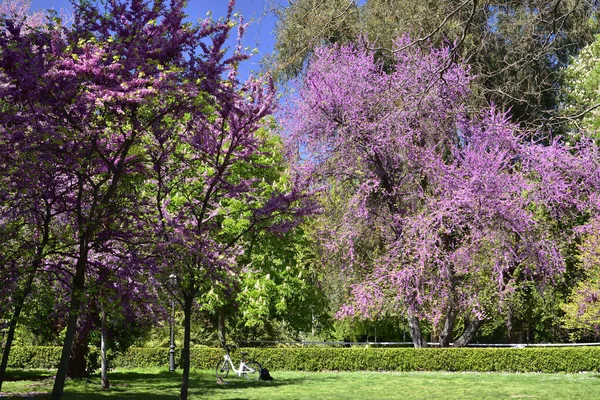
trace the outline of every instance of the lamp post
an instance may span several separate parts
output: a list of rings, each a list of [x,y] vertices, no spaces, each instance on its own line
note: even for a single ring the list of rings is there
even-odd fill
[[[171,308],[170,331],[170,339],[169,362],[169,371],[174,373],[175,369],[175,332],[174,328],[175,310],[175,301],[173,293],[171,295]],[[174,290],[177,278],[175,274],[171,274],[169,277],[169,281],[171,286],[171,289]]]

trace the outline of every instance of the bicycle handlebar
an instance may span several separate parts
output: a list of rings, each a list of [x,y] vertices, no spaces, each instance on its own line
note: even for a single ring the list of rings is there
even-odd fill
[[[224,350],[228,353],[233,350],[234,350],[239,347],[235,345],[226,345],[222,348],[224,348]]]

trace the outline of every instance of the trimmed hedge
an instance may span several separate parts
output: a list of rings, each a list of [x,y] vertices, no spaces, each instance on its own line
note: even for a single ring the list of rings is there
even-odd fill
[[[169,349],[161,348],[129,348],[125,353],[117,355],[111,362],[111,366],[123,368],[136,368],[159,367],[168,366],[168,359]]]
[[[249,358],[254,359],[271,370],[286,370],[319,371],[329,370],[352,371],[366,370],[375,371],[448,371],[543,372],[548,373],[563,372],[600,371],[600,347],[508,348],[429,348],[423,349],[403,348],[250,348],[238,350],[232,354],[234,361],[240,360],[240,351],[248,352]],[[16,347],[11,352],[9,366],[17,368],[56,368],[60,354],[60,347]],[[112,366],[120,368],[151,367],[168,367],[168,348],[131,348],[113,360]],[[192,348],[191,353],[191,367],[202,369],[212,369],[224,354],[222,350],[213,348]]]
[[[8,367],[27,369],[57,369],[62,350],[62,347],[38,346],[19,347],[13,346],[11,349],[8,362]]]
[[[423,349],[403,348],[276,348],[246,349],[250,358],[254,358],[269,369],[278,370],[293,370],[316,371],[330,370],[353,371],[367,370],[374,371],[380,370],[391,371],[448,371],[543,372],[549,373],[562,372],[600,371],[600,348],[592,347],[564,348],[526,348],[522,349],[504,348],[429,348]],[[203,364],[201,368],[209,368],[212,366]]]

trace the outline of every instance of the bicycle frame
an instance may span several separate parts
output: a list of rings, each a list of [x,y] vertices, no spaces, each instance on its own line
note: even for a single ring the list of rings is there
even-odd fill
[[[239,369],[236,369],[230,356],[227,352],[224,356],[224,360],[229,363],[232,369],[236,374],[240,378],[243,374],[255,372],[256,371],[252,368],[247,366],[245,363],[243,357],[240,361]]]

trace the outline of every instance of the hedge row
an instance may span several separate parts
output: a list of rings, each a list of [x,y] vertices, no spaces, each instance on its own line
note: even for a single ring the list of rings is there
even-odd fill
[[[13,346],[10,352],[8,364],[8,367],[28,369],[56,369],[61,355],[62,347],[37,346],[19,347]]]
[[[548,373],[561,372],[600,371],[600,348],[589,347],[587,348],[526,348],[522,349],[502,348],[447,348],[443,349],[433,348],[424,349],[404,348],[277,348],[246,349],[250,358],[254,358],[266,367],[275,370],[293,370],[316,371],[330,370],[353,371],[367,370],[404,371],[472,371],[521,372],[544,372]],[[203,364],[200,368],[210,368],[213,364]]]
[[[521,372],[543,372],[547,373],[562,372],[600,371],[600,347],[564,347],[562,348],[448,348],[444,349],[430,348],[425,349],[403,348],[255,348],[241,349],[249,354],[249,358],[255,359],[270,370],[291,370],[314,371],[334,370],[347,371],[369,370],[402,371],[472,371]],[[60,355],[60,347],[17,347],[12,349],[9,365],[16,368],[56,368]],[[168,348],[131,348],[111,361],[112,367],[123,368],[148,367],[168,367]],[[194,348],[191,352],[191,367],[202,369],[212,369],[222,357],[224,351],[214,348]],[[239,350],[232,354],[234,360],[239,360]]]

